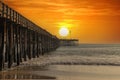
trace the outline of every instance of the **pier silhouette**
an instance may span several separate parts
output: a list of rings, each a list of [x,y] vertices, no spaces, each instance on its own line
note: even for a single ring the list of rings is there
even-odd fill
[[[9,7],[1,1],[0,2],[0,71],[6,69],[6,68],[10,68],[14,65],[18,66],[21,63],[25,61],[29,60],[33,58],[38,58],[38,57],[43,55],[48,52],[53,51],[59,47],[59,40],[58,38],[47,31],[43,29],[39,26],[32,22],[28,19],[23,16],[11,8]]]

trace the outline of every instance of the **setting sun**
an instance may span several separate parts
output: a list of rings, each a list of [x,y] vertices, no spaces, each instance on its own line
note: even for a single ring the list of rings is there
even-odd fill
[[[15,10],[28,19],[36,24],[42,28],[46,30],[52,34],[57,36],[59,38],[65,37],[70,38],[68,37],[79,39],[80,43],[106,43],[120,43],[120,35],[119,37],[120,31],[120,0],[2,0],[3,2]],[[65,29],[65,31],[60,28],[68,28],[67,29],[67,30]],[[71,34],[72,31],[72,36]]]
[[[64,37],[68,35],[69,33],[69,32],[68,28],[60,28],[59,32],[60,36]]]

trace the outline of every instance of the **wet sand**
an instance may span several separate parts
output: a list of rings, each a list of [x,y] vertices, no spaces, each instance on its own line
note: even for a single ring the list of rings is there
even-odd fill
[[[120,67],[112,66],[100,66],[90,65],[92,66],[88,65],[90,66],[86,65],[70,65],[72,66],[66,65],[54,65],[50,66],[50,73],[47,74],[51,74],[53,77],[53,75],[57,77],[57,80],[120,80]]]
[[[50,66],[50,68],[51,74],[57,76],[57,80],[120,80],[120,67],[112,66],[100,66],[90,65],[92,66],[88,65],[70,65],[72,66],[68,65],[53,65],[55,66]]]
[[[0,80],[10,79],[13,80],[37,80],[35,79],[40,80],[120,80],[120,53],[120,47],[118,46],[97,46],[99,45],[95,46],[92,45],[92,48],[91,46],[87,47],[83,46],[85,47],[78,46],[80,47],[62,47],[58,49],[54,52],[48,53],[48,55],[41,56],[40,58],[30,60],[21,64],[21,66],[4,71],[0,72]]]
[[[39,66],[33,66],[25,67],[17,69],[12,70],[5,72],[0,73],[0,80],[10,79],[13,80],[24,80],[22,79],[27,80],[25,79],[30,80],[120,80],[120,67],[116,66],[103,66],[87,65],[51,65],[43,67]]]

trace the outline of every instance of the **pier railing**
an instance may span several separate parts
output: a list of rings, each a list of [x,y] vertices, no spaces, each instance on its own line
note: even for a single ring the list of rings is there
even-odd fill
[[[2,70],[6,68],[6,63],[7,65],[7,67],[10,68],[14,65],[20,65],[21,62],[26,61],[29,59],[38,57],[47,53],[54,50],[59,47],[59,39],[55,36],[51,34],[45,30],[41,28],[20,14],[11,8],[7,6],[7,5],[0,1],[0,70]]]

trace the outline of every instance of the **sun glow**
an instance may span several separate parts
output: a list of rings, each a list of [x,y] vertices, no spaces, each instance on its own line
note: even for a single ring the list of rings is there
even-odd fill
[[[68,28],[63,27],[61,28],[60,28],[59,32],[60,36],[64,37],[68,36],[69,32]]]

